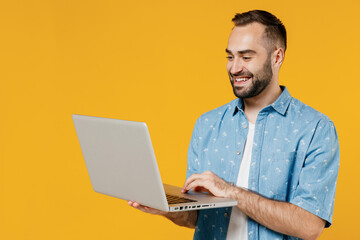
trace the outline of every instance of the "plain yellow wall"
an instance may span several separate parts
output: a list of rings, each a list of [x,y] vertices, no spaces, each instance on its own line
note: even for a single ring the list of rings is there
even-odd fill
[[[182,185],[185,177],[187,149],[195,120],[203,113],[234,99],[225,68],[226,60],[225,48],[232,25],[231,19],[235,13],[255,9],[263,9],[272,12],[284,22],[288,31],[288,48],[280,76],[281,83],[287,86],[292,95],[327,115],[334,121],[340,138],[341,154],[341,167],[338,182],[333,227],[325,230],[321,239],[354,239],[358,237],[359,199],[359,139],[360,131],[359,97],[360,16],[360,0],[326,1],[287,1],[283,0],[261,1],[219,1],[199,0],[195,1],[143,0],[136,1],[54,0],[0,0],[0,239],[191,239],[194,231],[175,226],[165,219],[144,214],[128,207],[125,201],[98,194],[92,190],[71,117],[72,113],[132,120],[144,121],[148,123],[163,181],[168,183]]]

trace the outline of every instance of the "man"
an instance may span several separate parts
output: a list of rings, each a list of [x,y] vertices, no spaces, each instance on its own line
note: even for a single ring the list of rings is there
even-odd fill
[[[286,48],[286,31],[281,21],[268,12],[257,10],[235,15],[233,21],[235,25],[230,35],[226,52],[228,56],[227,69],[236,99],[225,105],[202,115],[196,122],[188,153],[188,163],[187,178],[182,191],[196,190],[209,192],[216,196],[232,198],[238,201],[237,207],[173,213],[167,213],[146,207],[130,201],[129,205],[146,212],[163,215],[179,225],[195,228],[194,239],[314,239],[318,238],[324,227],[331,226],[335,194],[336,182],[339,164],[339,147],[335,127],[329,118],[297,100],[291,97],[287,89],[278,83],[278,74],[283,61]]]

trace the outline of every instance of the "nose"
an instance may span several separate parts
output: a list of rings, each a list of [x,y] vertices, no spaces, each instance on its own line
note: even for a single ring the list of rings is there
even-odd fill
[[[242,70],[243,72],[243,68],[244,68],[242,63],[240,59],[235,58],[231,63],[230,69],[230,73],[234,75],[235,75],[241,72]]]

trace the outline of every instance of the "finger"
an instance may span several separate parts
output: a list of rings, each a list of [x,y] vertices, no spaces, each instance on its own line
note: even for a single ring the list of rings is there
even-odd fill
[[[157,215],[164,215],[167,213],[165,212],[160,210],[154,209],[150,207],[144,206],[140,204],[137,202],[135,202],[129,201],[129,205],[130,205],[135,208],[143,212],[152,214]]]
[[[134,202],[133,205],[133,206],[137,208],[141,206],[138,202]]]
[[[189,178],[188,177],[184,183],[184,188],[185,186],[186,185],[190,184],[188,183],[191,182],[195,179],[199,177],[200,174],[192,174]]]
[[[135,208],[139,208],[141,205],[138,203],[133,201],[129,201],[128,204],[133,207]]]
[[[133,208],[134,206],[133,207],[134,203],[133,201],[132,201],[128,201],[128,205],[132,206]]]
[[[182,192],[183,192],[183,193],[188,191],[189,189],[188,190],[187,186],[194,181],[197,181],[195,180],[203,178],[203,175],[201,174],[193,174],[187,179],[186,180],[184,184]]]
[[[206,183],[207,182],[202,179],[197,179],[188,184],[185,188],[186,191],[188,191],[194,188],[199,187],[205,188],[208,189],[208,187]]]
[[[211,180],[213,173],[209,171],[207,171],[201,174],[195,174],[191,175],[185,183],[183,189],[183,193],[187,192],[195,186],[196,187],[199,185],[191,185],[192,184],[197,181],[201,181],[202,183],[209,182],[209,180]],[[208,189],[210,188],[206,187],[204,188]],[[199,184],[201,183],[199,182],[198,182]],[[189,187],[190,185],[192,186],[190,187]]]
[[[146,212],[151,214],[158,215],[164,215],[167,213],[165,212],[160,210],[145,206],[144,209],[145,207]]]
[[[189,191],[189,189],[190,191],[192,187],[188,187],[196,181],[198,181],[198,178],[193,178],[188,181],[186,182],[185,183],[183,187],[182,192],[185,193]]]
[[[135,208],[144,212],[149,213],[149,212],[151,208],[144,206],[136,202],[133,204],[134,208]]]
[[[144,211],[143,206],[142,205],[136,202],[130,201],[128,201],[128,205],[129,205],[140,210],[142,210],[143,209]]]
[[[194,181],[187,186],[187,189],[188,191],[193,188],[195,189],[198,188],[202,189],[211,194],[215,196],[220,196],[221,194],[221,192],[214,186],[214,182],[210,180],[208,179],[210,178],[206,178],[202,179],[198,179]]]

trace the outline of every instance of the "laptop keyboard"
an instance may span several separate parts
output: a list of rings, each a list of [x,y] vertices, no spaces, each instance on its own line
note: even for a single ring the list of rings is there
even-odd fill
[[[198,201],[182,197],[166,194],[166,197],[169,204],[188,203],[191,202],[196,202]]]

